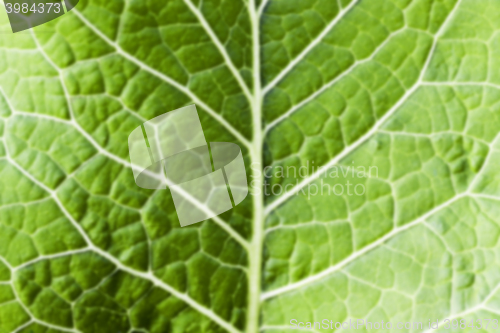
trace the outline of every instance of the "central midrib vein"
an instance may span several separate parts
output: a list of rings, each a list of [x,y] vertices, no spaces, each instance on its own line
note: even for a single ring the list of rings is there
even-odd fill
[[[249,0],[248,5],[248,9],[251,23],[253,47],[253,63],[252,67],[253,77],[253,98],[251,102],[253,126],[253,135],[250,153],[252,164],[256,166],[252,171],[251,191],[252,191],[253,210],[252,237],[249,249],[248,300],[247,317],[245,333],[259,333],[260,305],[262,266],[263,228],[264,224],[263,178],[262,173],[258,171],[263,169],[262,153],[263,141],[262,116],[262,89],[260,73],[260,37],[259,14],[254,0]],[[257,192],[252,190],[257,188]]]

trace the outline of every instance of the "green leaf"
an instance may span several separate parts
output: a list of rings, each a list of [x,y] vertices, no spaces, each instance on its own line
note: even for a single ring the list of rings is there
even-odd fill
[[[443,331],[446,319],[500,319],[499,239],[500,235],[500,141],[500,76],[495,69],[500,65],[500,5],[497,0],[155,0],[110,1],[87,0],[62,17],[23,33],[11,34],[6,12],[0,13],[0,332],[46,333],[171,332],[292,332],[289,321],[330,323],[360,320],[374,322],[439,322]],[[161,114],[193,103],[197,106],[207,142],[234,142],[242,148],[251,194],[235,208],[208,221],[181,228],[169,190],[143,190],[135,184],[128,155],[127,136],[142,123]]]

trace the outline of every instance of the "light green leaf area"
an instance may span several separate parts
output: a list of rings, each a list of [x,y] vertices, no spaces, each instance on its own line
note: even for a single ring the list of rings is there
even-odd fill
[[[124,1],[82,0],[75,9],[55,20],[28,31],[12,34],[6,13],[0,9],[0,332],[41,333],[71,332],[94,333],[296,332],[289,325],[293,318],[300,322],[390,321],[398,332],[428,331],[427,321],[439,322],[442,333],[446,319],[492,320],[490,326],[465,330],[493,332],[500,313],[500,71],[500,4],[499,0],[136,0]],[[234,209],[211,219],[181,229],[170,190],[144,190],[135,184],[128,153],[127,136],[142,123],[163,113],[196,103],[207,142],[234,142],[242,148],[251,194]],[[396,329],[397,322],[424,322],[424,327]],[[375,333],[376,328],[344,329]],[[320,326],[307,331],[334,331]]]

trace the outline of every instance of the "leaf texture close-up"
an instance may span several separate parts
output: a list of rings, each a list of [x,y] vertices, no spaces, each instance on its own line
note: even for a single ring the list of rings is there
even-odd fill
[[[71,11],[43,25],[13,35],[4,6],[0,4],[0,333],[221,332],[294,333],[289,321],[307,322],[332,321],[438,322],[443,333],[445,319],[500,321],[500,0],[83,0]],[[169,189],[148,190],[136,186],[126,141],[133,130],[154,117],[195,103],[207,142],[232,142],[241,147],[251,194],[233,209],[203,222],[181,228]],[[392,328],[385,331],[428,331],[426,328]],[[495,332],[495,328],[477,326],[472,331]],[[378,331],[364,327],[345,331]],[[312,327],[309,332],[335,331]]]

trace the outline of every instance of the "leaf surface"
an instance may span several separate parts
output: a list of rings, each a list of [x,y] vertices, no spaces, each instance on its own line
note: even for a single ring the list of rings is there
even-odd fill
[[[291,332],[290,319],[306,322],[360,320],[378,322],[443,321],[447,318],[500,319],[498,241],[500,234],[500,179],[497,166],[500,162],[500,77],[495,70],[500,63],[500,4],[495,0],[261,0],[228,0],[110,1],[88,0],[56,20],[24,33],[11,34],[6,14],[0,13],[0,332],[249,332]],[[146,121],[164,113],[193,103],[197,106],[207,142],[233,142],[241,146],[252,194],[234,209],[205,222],[181,229],[169,190],[144,190],[135,185],[126,143],[131,131]]]

